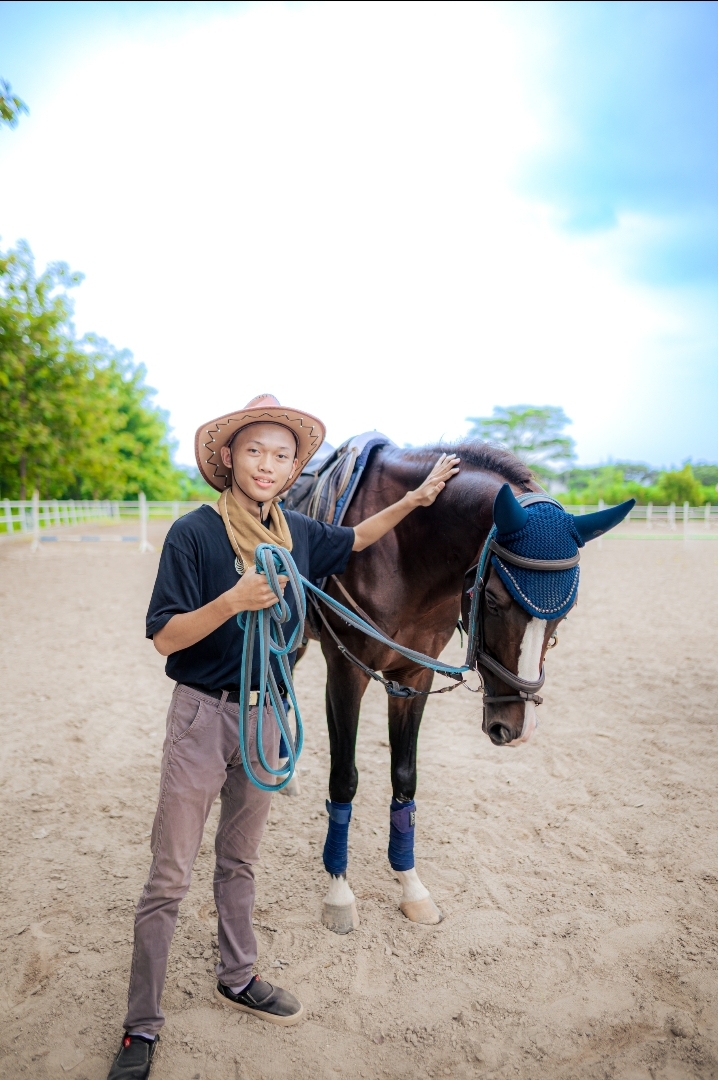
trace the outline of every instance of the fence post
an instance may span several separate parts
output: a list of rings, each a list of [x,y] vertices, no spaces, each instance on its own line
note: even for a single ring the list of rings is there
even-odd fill
[[[12,514],[12,509],[10,504],[10,500],[6,498],[4,501],[5,515],[6,534],[12,535],[14,532],[14,528]]]
[[[148,521],[147,504],[146,498],[144,492],[139,492],[140,539],[140,544],[139,549],[140,553],[150,552],[154,550],[153,546],[148,542],[147,533],[147,525]]]
[[[647,505],[646,516],[647,527],[649,530],[652,529],[652,515],[653,505],[650,501]]]
[[[706,502],[704,509],[704,516],[705,526],[706,530],[710,530],[710,526],[711,504]]]
[[[177,500],[172,503],[172,514],[173,520],[177,520],[179,516],[179,504]]]
[[[673,531],[676,527],[676,505],[673,501],[669,506],[668,511],[668,520],[669,526]]]
[[[39,491],[35,489],[32,496],[32,516],[31,514],[33,540],[31,546],[31,551],[37,551],[39,548],[40,522]]]
[[[689,517],[690,507],[688,502],[684,502],[683,507],[683,523],[684,537],[687,533]]]

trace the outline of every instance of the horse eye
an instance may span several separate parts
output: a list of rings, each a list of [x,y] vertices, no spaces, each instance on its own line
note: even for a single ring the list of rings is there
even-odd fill
[[[488,592],[484,595],[486,595],[486,600],[487,606],[490,612],[495,615],[498,614],[498,605],[495,598]]]

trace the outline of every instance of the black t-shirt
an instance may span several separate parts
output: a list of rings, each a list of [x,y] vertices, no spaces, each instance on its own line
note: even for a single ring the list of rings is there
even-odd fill
[[[229,541],[222,518],[211,506],[205,505],[174,522],[166,538],[146,621],[146,637],[151,638],[176,614],[194,611],[215,599],[238,582],[234,552]],[[208,636],[188,648],[169,655],[166,664],[166,675],[179,682],[198,684],[214,689],[237,690],[244,636],[237,623],[236,617],[232,617]],[[285,515],[293,541],[292,555],[300,574],[311,581],[344,571],[354,542],[354,529],[319,522],[300,513],[286,510]],[[285,595],[293,615],[290,622],[283,626],[285,641],[289,639],[298,619],[292,591],[289,586]],[[252,688],[259,688],[259,647],[256,641],[254,650]],[[272,663],[276,677],[280,672],[274,657]]]

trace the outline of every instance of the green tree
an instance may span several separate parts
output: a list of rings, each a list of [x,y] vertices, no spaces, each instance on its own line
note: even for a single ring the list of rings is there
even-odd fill
[[[151,403],[153,392],[146,384],[144,367],[133,364],[131,356],[92,334],[78,341],[73,327],[68,289],[81,283],[81,275],[71,273],[65,264],[52,264],[38,277],[28,245],[22,244],[0,257],[0,486],[4,497],[25,498],[36,486],[44,497],[105,498],[133,498],[142,489],[150,499],[180,499],[186,475],[172,463],[167,415]]]
[[[703,462],[692,466],[693,472],[696,478],[702,485],[715,491],[718,486],[718,464],[707,463]]]
[[[205,481],[196,467],[185,466],[182,470],[180,479],[181,493],[181,499],[187,501],[217,500],[217,492],[209,485]]]
[[[654,497],[651,501],[661,504],[667,505],[674,502],[678,504],[686,501],[692,505],[702,505],[706,500],[706,491],[694,475],[690,464],[686,463],[682,470],[661,473],[653,493]]]
[[[492,418],[468,417],[468,422],[472,425],[468,434],[509,450],[528,465],[538,477],[547,478],[555,477],[557,469],[564,468],[574,457],[574,440],[562,433],[569,421],[562,408],[551,406],[540,407],[524,405],[510,407],[494,407]]]
[[[0,125],[5,124],[11,128],[16,127],[21,113],[30,113],[27,105],[18,97],[12,94],[10,84],[0,77]]]
[[[641,464],[619,462],[612,465],[582,468],[573,468],[564,472],[560,478],[569,489],[556,496],[566,504],[596,505],[601,499],[608,504],[616,504],[631,498],[644,505],[650,502],[658,505],[679,504],[687,501],[694,506],[717,501],[715,489],[702,484],[694,474],[694,470],[688,462],[681,470],[659,472]],[[706,470],[717,467],[705,466]],[[710,471],[704,475],[713,476]]]
[[[71,479],[60,452],[59,432],[79,426],[83,386],[87,378],[87,361],[65,330],[71,311],[66,289],[78,285],[82,276],[70,272],[65,264],[52,264],[37,278],[28,245],[20,244],[17,249],[0,255],[0,479],[4,495],[23,498],[46,478],[53,477],[51,494],[63,489]]]
[[[568,491],[558,494],[557,498],[566,504],[595,505],[601,500],[610,505],[615,505],[629,498],[635,498],[638,503],[645,503],[650,501],[651,488],[636,479],[629,479],[626,474],[627,469],[619,463],[613,465],[579,469],[575,468],[563,473],[560,478],[568,486]],[[642,472],[642,467],[633,466],[628,475]]]

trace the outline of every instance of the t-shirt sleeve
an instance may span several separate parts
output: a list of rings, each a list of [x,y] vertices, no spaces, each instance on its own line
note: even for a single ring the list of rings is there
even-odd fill
[[[353,547],[355,536],[353,528],[337,526],[307,518],[307,522],[310,572],[308,576],[310,580],[315,581],[344,571]]]
[[[201,607],[200,588],[196,558],[180,549],[170,542],[164,542],[157,575],[146,619],[146,637],[150,638],[164,627],[175,614],[193,611]]]

